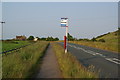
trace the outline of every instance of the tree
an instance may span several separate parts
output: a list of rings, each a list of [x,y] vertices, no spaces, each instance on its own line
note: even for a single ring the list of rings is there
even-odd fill
[[[34,40],[34,36],[29,36],[28,40]]]
[[[48,35],[48,39],[47,37],[46,41],[53,41],[54,40],[53,37],[49,37]]]
[[[68,33],[68,41],[73,41],[74,40],[73,36]]]
[[[58,41],[60,39],[56,37],[55,39],[54,37],[54,41]]]
[[[42,38],[39,40],[46,41],[46,38],[42,37],[44,38]]]
[[[96,38],[93,37],[91,40],[94,42],[95,41],[97,41]]]
[[[120,30],[120,27],[118,27],[118,30]]]

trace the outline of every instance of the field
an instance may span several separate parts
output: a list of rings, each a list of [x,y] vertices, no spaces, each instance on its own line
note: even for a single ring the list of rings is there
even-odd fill
[[[2,50],[3,52],[8,50],[20,47],[24,45],[30,44],[30,42],[28,41],[2,41]]]
[[[97,48],[106,50],[111,51],[118,53],[118,49],[119,47],[117,46],[120,46],[119,40],[119,36],[118,31],[114,31],[116,32],[112,32],[108,34],[96,39],[98,41],[92,42],[94,41],[69,41],[70,43],[74,43],[88,46]],[[104,42],[99,42],[100,39],[104,39],[106,41]],[[120,52],[119,51],[119,53],[120,53]]]
[[[91,65],[89,68],[90,69],[88,69],[81,65],[78,61],[71,53],[66,53],[65,55],[63,47],[56,43],[53,43],[52,46],[55,52],[56,56],[57,57],[60,68],[61,71],[64,78],[98,78],[98,74],[94,72],[91,71],[94,69]]]
[[[30,78],[31,76],[32,74],[33,76],[35,69],[36,71],[36,67],[39,60],[40,61],[42,57],[43,56],[46,49],[48,45],[48,42],[39,42],[41,41],[37,42],[31,45],[27,46],[23,48],[17,52],[12,52],[14,53],[9,55],[3,56],[2,61],[2,67],[3,75],[2,73],[3,78]]]

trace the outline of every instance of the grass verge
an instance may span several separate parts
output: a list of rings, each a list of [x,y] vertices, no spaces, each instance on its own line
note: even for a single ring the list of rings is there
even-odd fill
[[[107,42],[103,43],[104,42],[99,42],[85,41],[70,41],[68,42],[73,43],[87,46],[92,47],[93,47],[105,50],[111,51],[117,53],[118,53],[118,44],[119,46],[118,42],[109,42],[111,43]]]
[[[97,74],[95,72],[91,72],[90,69],[88,69],[81,65],[78,61],[73,55],[69,53],[65,54],[64,52],[64,48],[63,50],[62,46],[58,45],[60,44],[54,43],[52,45],[55,52],[56,56],[57,57],[60,68],[61,71],[64,78],[98,78]]]
[[[3,71],[2,76],[4,78],[29,78],[30,76],[31,75],[32,75],[35,69],[35,67],[37,64],[38,60],[40,60],[40,58],[44,55],[44,51],[45,51],[48,45],[48,42],[38,42],[36,43],[31,45],[24,48],[17,52],[14,52],[14,54],[11,54],[3,57],[2,60],[2,73]]]

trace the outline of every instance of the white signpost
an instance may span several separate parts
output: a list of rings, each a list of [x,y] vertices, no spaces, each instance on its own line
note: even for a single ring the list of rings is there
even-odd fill
[[[68,18],[61,18],[61,27],[66,27],[66,36],[64,36],[64,45],[65,53],[67,53],[67,46],[68,34]]]

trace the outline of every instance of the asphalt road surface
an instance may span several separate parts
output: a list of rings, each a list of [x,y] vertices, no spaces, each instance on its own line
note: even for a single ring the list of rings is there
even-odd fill
[[[76,57],[79,61],[80,63],[86,67],[91,66],[89,65],[93,65],[94,66],[94,70],[98,72],[99,72],[99,77],[102,78],[120,78],[120,75],[119,77],[118,73],[120,70],[120,69],[117,68],[120,67],[120,59],[118,59],[118,56],[120,56],[116,53],[111,52],[99,49],[86,46],[76,44],[70,43],[68,43],[68,51],[72,53],[72,55],[76,56]],[[64,43],[62,42],[58,43],[61,44],[63,46]]]

